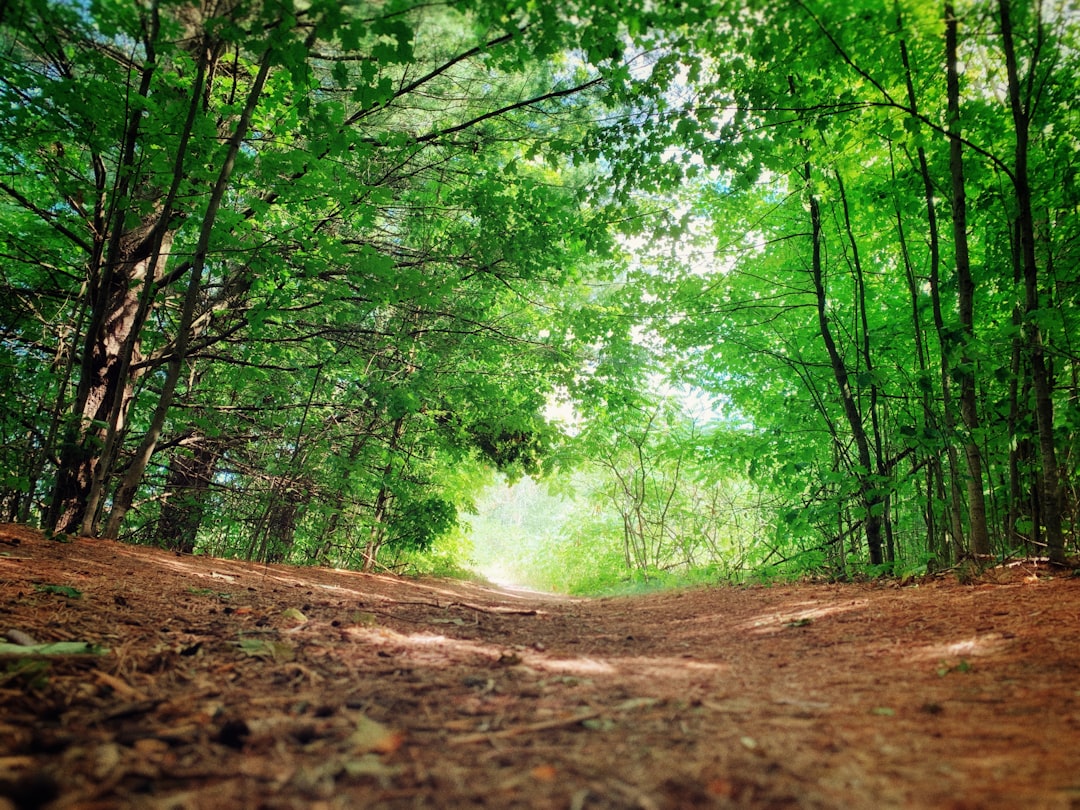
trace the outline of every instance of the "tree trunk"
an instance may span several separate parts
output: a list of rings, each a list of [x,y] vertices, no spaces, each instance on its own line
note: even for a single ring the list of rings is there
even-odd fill
[[[366,573],[371,572],[377,564],[377,556],[386,535],[386,521],[394,496],[389,484],[393,471],[395,457],[400,439],[404,436],[406,427],[406,415],[401,415],[394,422],[388,442],[386,460],[383,468],[380,486],[375,500],[370,533],[364,549],[361,570]]]
[[[121,156],[113,196],[114,204],[110,223],[99,205],[94,219],[97,231],[88,269],[87,291],[90,302],[90,313],[83,341],[78,388],[73,409],[74,418],[64,435],[53,494],[46,521],[55,531],[93,533],[114,459],[117,455],[135,393],[131,364],[139,357],[140,334],[153,304],[156,277],[163,271],[171,249],[174,205],[184,174],[186,146],[200,98],[206,62],[205,55],[199,59],[198,80],[176,158],[170,189],[166,192],[140,173],[137,147],[142,131],[142,105],[147,105],[157,65],[156,41],[160,28],[159,8],[156,2],[149,9],[143,42],[145,57],[136,94],[141,103],[133,105],[121,146]],[[96,188],[102,199],[107,192],[106,174],[101,157],[94,155]],[[135,228],[128,227],[127,220],[138,209],[146,209]]]
[[[965,428],[964,448],[968,471],[967,484],[971,552],[977,556],[988,556],[991,552],[987,522],[982,463],[978,442],[979,421],[977,407],[974,362],[970,350],[974,335],[974,282],[971,274],[967,234],[967,212],[960,123],[957,23],[951,2],[945,2],[947,95],[952,203],[952,224],[958,293],[958,306],[962,335],[960,343],[961,357],[954,370],[960,381],[960,409]]]
[[[106,531],[106,537],[114,538],[118,536],[123,520],[132,503],[148,463],[156,448],[175,394],[187,357],[187,350],[198,297],[202,289],[202,277],[209,251],[210,241],[220,208],[230,183],[234,166],[262,93],[270,68],[272,51],[269,47],[264,53],[241,114],[232,135],[202,221],[198,240],[189,274],[188,284],[173,344],[173,351],[168,363],[165,381],[152,417],[150,426],[135,453],[115,496]],[[196,86],[201,88],[201,80]]]
[[[882,535],[882,513],[884,502],[880,488],[874,483],[872,475],[874,469],[868,437],[850,383],[849,374],[836,346],[829,323],[822,254],[822,231],[820,205],[816,195],[810,191],[809,198],[812,235],[812,254],[811,275],[816,296],[819,331],[826,349],[839,391],[845,415],[857,448],[860,469],[857,473],[861,498],[865,513],[865,532],[871,566],[884,563]],[[811,178],[811,166],[806,162],[804,169],[804,178],[809,189]]]
[[[862,332],[859,350],[869,383],[869,406],[864,410],[870,417],[874,466],[873,471],[878,477],[875,486],[883,491],[891,475],[885,461],[885,454],[879,418],[879,396],[878,385],[874,376],[874,366],[867,309],[865,277],[851,220],[847,193],[840,173],[838,169],[834,172],[843,212],[845,229],[851,251],[851,261],[855,291],[855,303]],[[895,562],[891,520],[888,507],[888,495],[883,493],[880,521],[885,540],[885,561],[891,563]],[[861,416],[864,408],[856,408],[860,415],[860,424],[864,424]]]
[[[948,565],[954,557],[956,550],[964,546],[961,491],[959,485],[959,458],[954,444],[955,422],[953,407],[950,357],[952,349],[952,339],[945,328],[940,289],[940,267],[941,263],[940,238],[936,213],[934,180],[931,175],[925,148],[920,144],[916,148],[926,210],[930,265],[929,286],[934,325],[939,345],[942,406],[941,419],[944,429],[942,440],[948,462],[948,470],[943,470],[940,459],[936,458],[931,463],[942,471],[939,477],[943,480],[947,471],[949,497],[945,498],[949,517],[948,526],[952,539],[951,547],[945,542],[938,544],[938,563]],[[904,67],[908,101],[913,112],[918,111],[917,102],[905,40],[900,40],[901,59]]]
[[[192,553],[195,549],[198,531],[206,511],[206,498],[222,448],[220,443],[200,434],[195,434],[181,441],[170,462],[169,472],[156,535],[164,547],[183,553]]]
[[[276,479],[270,493],[271,500],[266,520],[266,527],[263,546],[259,561],[266,563],[283,562],[287,561],[294,545],[297,525],[301,507],[311,500],[311,487],[301,487],[302,482],[280,479]]]
[[[1025,337],[1031,365],[1041,467],[1041,498],[1039,507],[1049,557],[1054,563],[1063,564],[1065,560],[1061,511],[1060,476],[1054,437],[1053,386],[1046,360],[1042,331],[1038,320],[1040,308],[1039,274],[1036,254],[1034,221],[1028,163],[1030,140],[1030,98],[1025,102],[1021,95],[1021,86],[1013,37],[1010,0],[998,0],[1003,48],[1006,63],[1009,99],[1015,130],[1015,163],[1012,177],[1016,194],[1018,231],[1025,292]]]
[[[1028,397],[1026,390],[1022,390],[1021,381],[1029,379],[1026,373],[1022,376],[1024,352],[1023,325],[1024,315],[1022,306],[1018,303],[1013,307],[1012,322],[1015,329],[1015,336],[1012,341],[1010,360],[1009,411],[1006,424],[1009,436],[1017,438],[1010,443],[1008,462],[1008,505],[1005,529],[1010,540],[1023,538],[1026,550],[1031,554],[1031,547],[1037,536],[1039,524],[1031,513],[1032,496],[1024,497],[1023,490],[1024,482],[1027,478],[1021,470],[1032,455],[1028,439],[1020,434],[1021,400],[1027,401]],[[1016,289],[1020,289],[1022,282],[1022,263],[1019,253],[1018,236],[1013,232],[1010,241],[1010,252],[1014,270],[1013,282]],[[1032,531],[1020,532],[1019,524],[1023,515],[1028,515],[1032,520]]]
[[[115,451],[117,442],[109,437],[117,437],[124,432],[127,416],[133,397],[133,380],[127,372],[129,363],[124,354],[125,347],[132,357],[138,354],[137,333],[144,323],[140,319],[140,297],[153,265],[160,264],[160,257],[150,253],[145,233],[127,235],[123,242],[130,243],[128,258],[110,274],[112,287],[102,294],[102,304],[98,307],[104,314],[96,331],[88,334],[80,376],[80,391],[77,397],[75,420],[68,426],[60,454],[57,478],[46,523],[58,532],[73,533],[85,531],[86,525],[96,520],[96,509],[88,512],[90,495],[95,479],[103,476],[102,465],[111,466],[112,460],[105,450]]]

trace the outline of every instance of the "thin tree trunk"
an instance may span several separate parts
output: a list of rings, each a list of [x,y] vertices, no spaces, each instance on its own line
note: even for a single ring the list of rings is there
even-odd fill
[[[1058,564],[1065,564],[1064,543],[1061,514],[1061,498],[1060,475],[1054,437],[1053,386],[1046,360],[1042,332],[1038,321],[1040,306],[1039,274],[1035,243],[1035,231],[1028,163],[1030,140],[1030,100],[1023,100],[1013,35],[1010,0],[998,0],[1003,48],[1008,78],[1008,92],[1015,132],[1015,164],[1013,168],[1013,180],[1018,212],[1017,223],[1025,291],[1025,337],[1030,356],[1041,465],[1040,511],[1050,560]]]
[[[977,556],[988,556],[991,552],[987,522],[982,463],[978,442],[979,421],[977,407],[974,362],[970,350],[974,335],[974,282],[971,274],[967,233],[967,212],[960,123],[957,22],[951,1],[944,5],[946,33],[947,95],[952,203],[952,224],[958,294],[958,307],[962,332],[960,361],[954,370],[960,381],[960,409],[965,428],[964,448],[968,471],[967,484],[971,552]]]
[[[934,184],[924,146],[917,145],[917,154],[920,173],[922,179],[926,211],[930,261],[929,284],[934,325],[939,345],[942,406],[942,420],[944,427],[943,445],[948,459],[948,499],[949,526],[953,541],[953,549],[942,544],[943,559],[938,561],[946,565],[951,562],[956,550],[964,546],[964,533],[961,507],[962,498],[958,480],[959,472],[959,459],[954,443],[956,429],[951,388],[951,363],[952,341],[945,329],[940,290],[940,268],[941,262],[940,239],[936,213]],[[909,104],[913,111],[918,109],[905,40],[901,39],[900,46]]]
[[[1006,520],[1006,530],[1010,539],[1023,537],[1025,546],[1029,552],[1038,532],[1039,523],[1033,519],[1032,531],[1023,534],[1018,528],[1022,515],[1029,514],[1032,497],[1023,498],[1023,484],[1022,463],[1027,457],[1026,450],[1029,444],[1026,439],[1020,438],[1018,430],[1021,416],[1021,378],[1024,344],[1022,333],[1024,316],[1022,304],[1018,303],[1013,308],[1012,323],[1015,329],[1015,336],[1012,341],[1010,361],[1009,408],[1007,420],[1008,436],[1017,438],[1010,442],[1008,461],[1008,485],[1009,501]],[[1012,234],[1010,241],[1010,252],[1014,270],[1013,281],[1015,288],[1019,289],[1023,281],[1022,263],[1019,253],[1018,235]]]
[[[919,288],[908,246],[908,242],[902,214],[898,204],[895,210],[898,243],[905,273],[911,308],[912,325],[916,351],[918,387],[925,428],[935,426],[937,421],[934,411],[929,381],[929,360],[919,306]],[[938,523],[934,502],[938,494],[943,488],[944,473],[940,458],[936,452],[928,452],[925,457],[927,462],[926,483],[926,507],[924,515],[927,534],[926,548],[936,564],[942,562],[947,550],[943,532],[938,532]],[[894,165],[892,175],[895,183],[896,177]],[[900,47],[906,51],[903,40]],[[908,65],[905,52],[904,65]]]
[[[370,573],[376,566],[377,556],[386,536],[386,521],[393,498],[393,493],[389,484],[393,468],[394,456],[397,451],[398,445],[405,432],[406,416],[401,414],[394,422],[387,448],[387,456],[382,472],[381,481],[374,505],[371,528],[363,554],[361,570]]]
[[[884,491],[890,476],[884,457],[884,444],[880,427],[878,386],[874,376],[874,366],[871,343],[865,284],[865,277],[851,220],[848,199],[840,172],[836,170],[834,174],[837,183],[844,220],[844,225],[851,251],[851,260],[854,271],[855,301],[859,316],[862,335],[859,347],[869,383],[869,413],[873,443],[874,472],[879,477],[875,486]],[[886,542],[886,561],[890,563],[895,561],[892,533],[891,516],[887,507],[888,497],[884,494],[881,520]]]
[[[882,510],[884,503],[880,488],[873,483],[872,474],[874,470],[868,438],[850,383],[848,371],[837,349],[829,323],[821,246],[822,236],[820,205],[816,196],[810,191],[809,200],[812,234],[812,254],[811,275],[816,296],[819,331],[826,349],[839,391],[845,415],[856,444],[860,469],[857,474],[862,502],[865,510],[865,528],[870,565],[880,565],[884,562],[882,538]],[[811,179],[811,168],[808,161],[804,167],[804,178],[809,189]]]

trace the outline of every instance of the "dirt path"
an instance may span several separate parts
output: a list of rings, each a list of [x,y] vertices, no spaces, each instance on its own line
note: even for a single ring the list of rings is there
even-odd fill
[[[101,541],[53,542],[20,527],[0,526],[0,629],[19,642],[86,642],[98,646],[43,658],[18,651],[0,656],[0,798],[0,808],[24,808],[699,808],[1080,808],[1080,580],[1023,567],[987,573],[975,586],[944,579],[901,588],[889,585],[703,589],[641,597],[582,601],[445,581],[421,581],[195,558]]]

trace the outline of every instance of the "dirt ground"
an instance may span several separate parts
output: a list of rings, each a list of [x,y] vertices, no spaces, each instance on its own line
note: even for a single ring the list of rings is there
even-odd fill
[[[453,581],[404,579],[331,570],[245,564],[86,539],[62,543],[10,524],[0,527],[0,753],[0,808],[568,808],[1080,808],[1080,579],[1027,563],[991,570],[964,586],[953,576],[913,583],[706,588],[635,597],[580,600]]]

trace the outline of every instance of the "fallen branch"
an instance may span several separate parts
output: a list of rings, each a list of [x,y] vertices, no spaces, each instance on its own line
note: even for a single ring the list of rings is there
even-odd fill
[[[444,607],[447,609],[454,607],[461,607],[479,612],[491,614],[516,615],[539,615],[541,611],[534,609],[529,609],[494,606],[484,606],[466,602],[450,602]]]
[[[584,713],[564,718],[523,725],[492,732],[479,732],[451,738],[448,743],[452,745],[464,745],[493,740],[510,738],[542,731],[576,725],[584,721],[596,718],[600,715],[600,711],[590,711]]]

